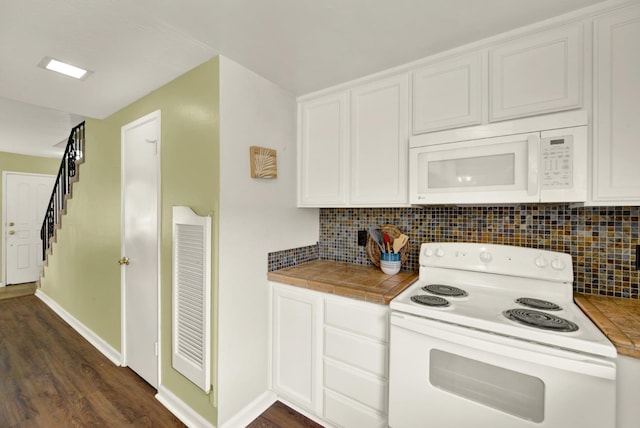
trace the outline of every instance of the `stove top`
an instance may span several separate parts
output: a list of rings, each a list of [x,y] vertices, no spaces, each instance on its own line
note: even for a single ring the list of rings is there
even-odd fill
[[[608,357],[616,357],[616,349],[592,322],[582,312],[573,301],[573,276],[571,256],[566,254],[533,249],[499,245],[442,243],[444,244],[422,244],[420,258],[421,267],[419,279],[390,303],[391,310],[476,329],[551,346]]]

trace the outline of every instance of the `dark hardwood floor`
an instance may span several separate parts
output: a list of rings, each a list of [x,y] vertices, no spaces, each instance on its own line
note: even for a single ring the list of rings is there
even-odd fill
[[[22,296],[15,287],[13,296],[8,293],[0,296],[0,428],[108,427],[181,427],[185,426],[154,398],[155,390],[129,369],[116,366],[98,351],[37,298],[32,295]],[[250,424],[249,428],[320,428],[321,426],[277,401],[259,417]]]
[[[12,285],[0,287],[0,300],[8,299],[18,297],[34,294],[36,287],[36,283],[32,282],[33,283],[28,283]]]
[[[154,397],[156,391],[129,369],[116,366],[93,347],[35,296],[0,300],[0,427],[133,427],[184,427],[182,423],[159,403]]]
[[[322,428],[322,426],[309,419],[282,403],[278,401],[275,403],[260,416],[247,426],[247,428]]]

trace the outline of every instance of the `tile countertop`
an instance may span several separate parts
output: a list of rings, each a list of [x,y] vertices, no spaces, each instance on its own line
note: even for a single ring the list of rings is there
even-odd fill
[[[577,304],[585,313],[609,339],[614,345],[620,355],[624,355],[640,359],[640,300],[636,300],[586,294],[574,294],[574,299]]]
[[[268,279],[272,281],[319,291],[379,304],[388,304],[396,296],[414,282],[418,277],[418,272],[402,271],[395,275],[387,275],[374,266],[366,266],[326,260],[316,260],[295,266],[274,271],[268,273]]]

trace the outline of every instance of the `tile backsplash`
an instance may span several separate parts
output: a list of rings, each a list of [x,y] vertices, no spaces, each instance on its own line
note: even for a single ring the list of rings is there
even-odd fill
[[[317,259],[319,258],[318,249],[318,244],[308,246],[274,252],[268,254],[268,270],[269,272],[293,266]]]
[[[534,205],[525,204],[508,206],[450,206],[395,208],[329,208],[320,209],[320,234],[317,252],[319,258],[365,265],[370,264],[365,247],[357,246],[357,232],[376,225],[394,224],[410,237],[410,256],[403,269],[418,270],[419,245],[423,242],[473,242],[501,244],[537,248],[568,253],[574,257],[574,290],[579,292],[638,299],[639,271],[635,270],[636,258],[636,245],[640,244],[638,222],[640,207],[575,207],[565,204],[546,204]],[[301,251],[307,256],[315,257],[313,246]]]

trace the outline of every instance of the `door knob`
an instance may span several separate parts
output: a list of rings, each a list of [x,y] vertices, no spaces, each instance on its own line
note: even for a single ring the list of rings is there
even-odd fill
[[[128,257],[123,257],[117,262],[121,265],[129,265],[130,262]]]
[[[14,235],[15,233],[15,231],[13,230],[11,230],[7,233],[10,235]]]

